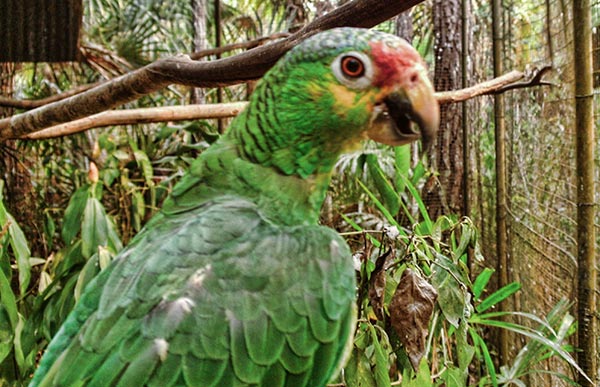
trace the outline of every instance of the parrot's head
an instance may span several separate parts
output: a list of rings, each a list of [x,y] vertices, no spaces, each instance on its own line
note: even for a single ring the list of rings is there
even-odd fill
[[[439,122],[439,107],[423,60],[415,49],[403,39],[383,32],[354,28],[338,28],[314,35],[291,50],[272,72],[283,87],[274,93],[277,104],[287,116],[283,119],[300,122],[301,131],[322,138],[328,141],[351,146],[366,137],[381,143],[396,146],[422,139],[426,146],[434,138]]]

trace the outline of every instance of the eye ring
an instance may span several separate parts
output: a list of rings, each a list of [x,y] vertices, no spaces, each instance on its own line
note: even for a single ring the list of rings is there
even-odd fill
[[[347,76],[351,78],[357,78],[365,74],[365,67],[362,61],[358,58],[354,56],[350,55],[346,55],[341,58],[340,63],[341,71]]]
[[[371,86],[374,76],[374,67],[370,57],[366,53],[355,51],[343,52],[335,58],[331,64],[331,69],[333,74],[340,83],[351,89],[358,90],[363,90]]]

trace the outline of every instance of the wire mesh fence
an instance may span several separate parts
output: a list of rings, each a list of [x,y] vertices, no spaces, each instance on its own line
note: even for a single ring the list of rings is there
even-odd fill
[[[509,281],[521,282],[522,288],[510,308],[543,315],[564,298],[573,302],[577,299],[577,201],[574,79],[573,30],[580,27],[578,20],[572,20],[573,0],[534,0],[526,1],[504,0],[501,15],[502,65],[505,71],[531,69],[552,66],[552,71],[545,78],[551,85],[514,90],[504,94],[504,108],[507,181],[506,198],[507,205]],[[478,224],[487,261],[486,266],[496,266],[496,182],[494,130],[494,102],[492,97],[483,97],[465,103],[468,138],[466,160],[468,211]],[[466,87],[492,77],[493,64],[492,45],[492,10],[489,1],[468,0],[468,12],[463,19],[469,26],[462,31],[467,35]],[[597,139],[600,119],[600,0],[592,0],[591,5],[592,18],[595,113],[594,120]],[[563,385],[558,377],[539,374],[531,377],[530,385]],[[596,139],[596,187],[600,186],[600,145]],[[521,345],[522,337],[511,337],[513,356]],[[564,365],[551,364],[546,369],[569,373]],[[596,213],[596,236],[600,235],[600,219]],[[452,152],[449,148],[439,147],[438,152]],[[600,252],[600,240],[597,236],[596,245]],[[415,36],[424,30],[415,28]],[[431,1],[426,7],[436,6]]]
[[[553,85],[531,89],[523,89],[508,93],[505,98],[507,134],[507,178],[509,279],[521,283],[524,290],[515,297],[515,309],[545,314],[561,299],[575,300],[577,295],[576,285],[577,263],[576,183],[574,113],[574,84],[573,29],[578,24],[572,18],[570,1],[553,0],[549,1],[505,2],[503,35],[504,49],[504,65],[506,69],[519,69],[551,65],[553,70],[549,78]],[[560,381],[549,376],[532,378],[532,385],[558,385]],[[596,1],[592,6],[597,17],[600,3]],[[488,247],[492,245],[493,237],[487,234]],[[493,217],[488,211],[487,218]],[[600,182],[597,174],[595,182]]]

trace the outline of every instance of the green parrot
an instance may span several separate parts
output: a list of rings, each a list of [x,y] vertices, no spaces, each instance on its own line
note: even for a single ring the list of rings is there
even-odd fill
[[[355,275],[348,245],[334,230],[318,225],[319,212],[339,154],[355,148],[367,137],[392,146],[432,138],[438,126],[439,109],[423,60],[408,43],[392,35],[364,29],[340,28],[316,34],[289,51],[258,83],[246,109],[232,122],[228,132],[194,161],[189,171],[175,187],[162,208],[120,254],[88,285],[77,305],[49,345],[29,387],[130,387],[143,386],[246,387],[323,387],[341,367],[355,326]]]

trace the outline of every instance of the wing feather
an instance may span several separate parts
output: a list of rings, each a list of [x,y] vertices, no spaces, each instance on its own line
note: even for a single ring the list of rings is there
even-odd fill
[[[277,360],[282,352],[286,337],[282,331],[278,330],[270,318],[264,312],[259,318],[248,321],[243,321],[243,336],[249,357],[257,364],[266,366],[274,364]]]
[[[66,325],[50,347],[54,348],[41,365],[50,371],[37,375],[30,387],[46,386],[74,387],[141,386],[314,387],[320,387],[331,377],[349,334],[347,321],[354,297],[354,276],[348,248],[334,231],[317,226],[280,227],[263,219],[253,203],[229,199],[199,207],[192,211],[178,213],[172,217],[160,216],[128,246],[88,289]],[[332,241],[338,248],[331,249]]]

